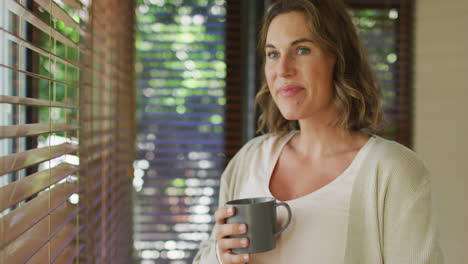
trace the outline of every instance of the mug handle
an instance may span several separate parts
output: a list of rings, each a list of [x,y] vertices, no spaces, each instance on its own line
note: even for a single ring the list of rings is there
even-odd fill
[[[286,229],[290,223],[291,222],[292,214],[291,210],[288,204],[283,202],[276,202],[275,205],[275,207],[282,206],[286,207],[286,208],[288,212],[288,219],[285,225],[278,231],[274,233],[275,238],[276,237]]]

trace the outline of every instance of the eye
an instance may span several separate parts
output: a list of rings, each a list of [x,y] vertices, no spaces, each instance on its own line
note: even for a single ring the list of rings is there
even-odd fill
[[[271,59],[277,58],[279,55],[280,54],[276,51],[267,51],[266,56]]]
[[[298,47],[297,50],[296,49],[298,55],[304,55],[309,54],[311,50],[309,49],[311,48],[305,47]]]

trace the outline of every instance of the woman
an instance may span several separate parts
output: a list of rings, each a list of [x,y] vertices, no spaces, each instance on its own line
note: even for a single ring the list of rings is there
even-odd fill
[[[443,263],[438,243],[437,230],[431,207],[430,176],[422,161],[409,149],[371,134],[379,124],[382,118],[378,88],[344,4],[336,0],[279,0],[268,9],[261,32],[259,47],[264,59],[264,83],[256,99],[263,111],[259,121],[260,129],[268,128],[269,133],[252,140],[243,147],[230,162],[221,179],[219,207],[215,214],[216,225],[210,240],[203,242],[194,262],[206,264],[217,263],[324,263],[328,264],[341,263],[370,264],[387,263]],[[277,246],[273,251],[257,254],[233,254],[230,249],[247,247],[247,238],[229,238],[230,235],[244,234],[247,226],[239,224],[225,224],[225,219],[235,214],[232,207],[223,207],[225,201],[256,196],[272,196],[289,204],[293,212],[293,220],[277,241]],[[279,226],[285,221],[285,213],[279,211]]]

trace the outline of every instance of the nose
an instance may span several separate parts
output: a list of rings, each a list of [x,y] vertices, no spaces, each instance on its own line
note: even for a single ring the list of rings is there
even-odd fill
[[[278,74],[282,77],[286,77],[293,76],[296,72],[295,64],[294,59],[289,54],[285,54],[285,55],[280,57],[278,67]]]

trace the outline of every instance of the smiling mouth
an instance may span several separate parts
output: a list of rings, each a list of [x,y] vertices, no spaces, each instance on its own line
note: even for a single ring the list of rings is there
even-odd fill
[[[278,91],[281,96],[286,97],[291,97],[296,95],[305,89],[300,86],[292,85],[287,85],[282,87],[278,90]]]

